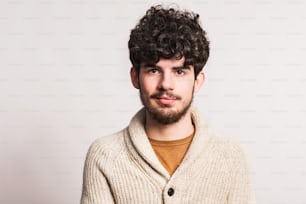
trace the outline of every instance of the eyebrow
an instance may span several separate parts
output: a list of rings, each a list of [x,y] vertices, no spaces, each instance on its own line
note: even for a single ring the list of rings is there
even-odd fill
[[[171,68],[176,69],[189,69],[190,70],[191,69],[190,66],[186,65],[182,65],[184,66],[176,66]]]
[[[155,67],[159,67],[155,65],[157,64],[149,63],[145,63],[141,65],[142,68]]]
[[[160,70],[161,67],[155,64],[147,63],[148,64],[144,64],[140,67],[145,68],[159,68]],[[189,69],[190,70],[191,69],[190,65],[184,65],[180,66],[175,66],[171,68],[173,69]]]

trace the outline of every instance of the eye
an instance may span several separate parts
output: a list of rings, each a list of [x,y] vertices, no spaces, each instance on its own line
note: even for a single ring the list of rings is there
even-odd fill
[[[175,71],[177,75],[184,75],[185,73],[185,71],[183,69],[179,68],[177,69],[175,70],[177,71]]]
[[[159,70],[156,68],[152,68],[148,70],[149,73],[154,74],[159,73]]]

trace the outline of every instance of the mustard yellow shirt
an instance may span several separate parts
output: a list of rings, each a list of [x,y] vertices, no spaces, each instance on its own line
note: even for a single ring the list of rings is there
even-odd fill
[[[169,173],[171,175],[173,174],[182,161],[190,145],[194,135],[194,132],[193,134],[187,137],[181,139],[168,141],[164,141],[156,140],[149,138],[149,140],[154,150],[154,151],[158,158],[161,163],[164,167]]]

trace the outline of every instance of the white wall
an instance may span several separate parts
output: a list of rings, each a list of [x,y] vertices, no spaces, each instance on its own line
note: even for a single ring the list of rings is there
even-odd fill
[[[93,1],[77,0],[1,0],[0,5],[0,203],[7,204],[73,204],[79,202],[81,191],[83,163],[88,146],[96,138],[124,128],[128,123],[130,118],[140,107],[137,91],[132,88],[129,79],[130,63],[128,57],[127,43],[130,31],[149,6],[159,2],[153,1],[124,1],[98,0]],[[242,142],[249,157],[258,203],[264,204],[277,203],[288,204],[295,203],[299,204],[306,203],[306,147],[305,128],[306,98],[305,94],[306,76],[305,66],[306,42],[306,2],[301,0],[283,0],[279,1],[267,0],[239,0],[189,1],[176,1],[183,8],[193,10],[201,15],[203,27],[207,30],[211,43],[211,56],[205,69],[207,77],[206,83],[201,91],[196,97],[195,104],[217,130],[226,136],[237,138]]]

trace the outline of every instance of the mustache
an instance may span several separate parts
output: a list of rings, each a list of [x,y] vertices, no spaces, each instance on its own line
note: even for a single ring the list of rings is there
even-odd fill
[[[158,98],[165,97],[165,96],[170,98],[174,98],[178,100],[182,99],[181,98],[181,97],[172,93],[168,92],[160,91],[162,92],[158,92],[151,95],[150,98]]]

